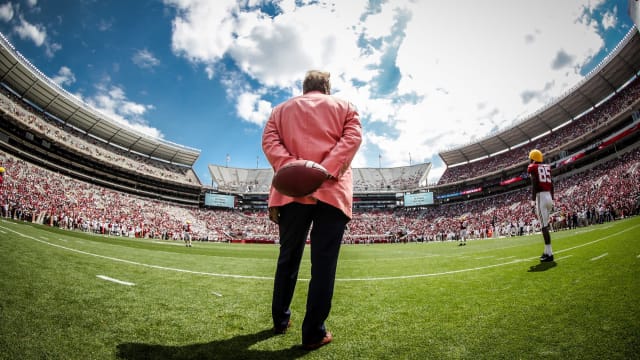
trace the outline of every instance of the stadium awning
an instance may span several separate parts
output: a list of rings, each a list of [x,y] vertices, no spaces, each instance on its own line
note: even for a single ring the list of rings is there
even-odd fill
[[[146,135],[135,130],[124,126],[109,118],[57,85],[15,50],[11,44],[0,34],[0,81],[9,87],[25,100],[62,121],[93,136],[125,149],[147,156],[182,165],[193,166],[200,154],[200,150],[195,149]]]

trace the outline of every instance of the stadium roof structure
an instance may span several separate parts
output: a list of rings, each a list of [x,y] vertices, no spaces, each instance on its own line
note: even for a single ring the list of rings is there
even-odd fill
[[[353,168],[353,175],[354,193],[373,192],[392,192],[415,191],[426,186],[426,183],[432,164],[429,162],[412,165],[390,168]],[[217,185],[217,190],[233,193],[269,193],[274,172],[272,168],[264,168],[248,169],[209,164],[208,166],[212,179]]]
[[[640,70],[640,34],[635,25],[610,54],[579,83],[554,101],[547,105],[517,124],[496,134],[492,134],[476,142],[440,152],[439,155],[447,166],[456,165],[487,157],[497,153],[509,150],[528,142],[575,119],[611,96],[636,76]]]
[[[16,50],[2,34],[0,34],[0,82],[5,84],[25,100],[45,112],[52,115],[63,122],[109,143],[134,152],[154,158],[181,165],[193,166],[200,154],[199,150],[149,136],[118,123],[87,104],[55,83],[42,73]]]

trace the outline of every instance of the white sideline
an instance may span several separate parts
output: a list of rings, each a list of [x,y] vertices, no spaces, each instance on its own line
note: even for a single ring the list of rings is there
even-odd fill
[[[595,261],[600,259],[608,255],[608,253],[603,253],[605,254],[602,254],[593,258],[590,259],[590,261]]]
[[[97,277],[104,280],[120,284],[123,285],[132,286],[136,285],[133,283],[124,281],[113,278],[103,275],[96,275],[96,277]]]
[[[142,263],[113,257],[96,254],[52,243],[29,236],[9,228],[1,227],[1,228],[14,233],[25,238],[70,251],[82,254],[110,260],[119,262],[151,268],[185,273],[219,277],[242,279],[273,280],[273,277],[227,274],[203,272]],[[471,268],[448,271],[436,273],[407,275],[379,277],[355,278],[336,278],[336,281],[344,282],[357,281],[374,281],[393,280],[431,277],[447,275],[493,268],[537,259],[537,256],[525,259],[517,259],[512,261],[484,266]],[[557,251],[555,253],[562,253],[599,242],[637,228],[640,227],[640,225],[636,225],[620,231],[589,242],[585,243],[569,248]],[[310,279],[299,278],[298,280],[308,282]]]
[[[133,261],[97,254],[92,253],[52,243],[26,235],[12,229],[4,228],[6,230],[14,233],[25,238],[29,239],[55,247],[74,252],[82,254],[114,261],[151,268],[194,274],[222,277],[234,278],[249,279],[271,280],[274,278],[271,277],[225,274],[212,273],[188,270],[141,263]]]

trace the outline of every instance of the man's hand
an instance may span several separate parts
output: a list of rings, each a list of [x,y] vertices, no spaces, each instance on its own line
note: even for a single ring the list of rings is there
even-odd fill
[[[273,222],[277,224],[279,223],[279,218],[280,214],[279,211],[279,207],[271,207],[269,208],[268,209],[268,213],[269,219]]]

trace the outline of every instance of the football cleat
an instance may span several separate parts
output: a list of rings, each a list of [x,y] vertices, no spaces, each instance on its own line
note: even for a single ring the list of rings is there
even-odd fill
[[[550,262],[554,261],[554,256],[552,255],[542,254],[541,258],[540,256],[540,261],[543,262]]]

